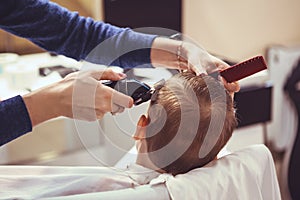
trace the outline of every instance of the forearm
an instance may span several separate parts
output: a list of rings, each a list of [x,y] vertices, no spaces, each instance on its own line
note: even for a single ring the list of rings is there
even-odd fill
[[[10,99],[6,100],[0,102],[0,146],[7,143],[16,138],[32,130],[32,127],[29,115],[23,100],[21,96],[17,96]]]
[[[101,64],[112,65],[118,65],[122,67],[133,67],[147,63],[150,64],[150,47],[155,36],[136,33],[129,29],[120,28],[101,22],[97,22],[90,18],[85,18],[80,16],[75,12],[71,12],[66,9],[61,7],[54,3],[43,0],[12,0],[7,3],[7,1],[0,1],[0,11],[4,11],[0,16],[0,28],[22,37],[27,38],[44,49],[68,56],[78,60],[85,59],[96,46],[105,42],[97,51],[101,54],[89,56],[90,60]],[[122,56],[123,54],[136,49],[141,49],[132,53]],[[111,40],[105,41],[109,38]]]
[[[48,120],[59,116],[57,107],[54,106],[58,103],[56,99],[60,99],[58,95],[52,95],[56,93],[50,91],[54,89],[51,86],[47,88],[47,91],[38,90],[27,94],[22,97],[21,96],[17,96],[0,102],[0,146],[5,144],[31,131],[33,127],[39,124]]]

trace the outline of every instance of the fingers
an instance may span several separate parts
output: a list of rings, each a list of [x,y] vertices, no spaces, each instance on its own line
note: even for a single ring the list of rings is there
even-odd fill
[[[122,73],[119,73],[115,72],[111,69],[105,69],[107,70],[103,70],[91,71],[91,76],[97,80],[110,80],[114,81],[126,78],[127,77],[126,74]]]
[[[197,76],[201,74],[207,74],[206,70],[202,67],[201,68],[201,64],[195,65],[192,64],[192,62],[184,61],[186,62],[180,62],[178,69],[180,72],[188,70],[189,71],[190,71],[194,72]]]
[[[106,97],[106,99],[101,102],[103,105],[98,113],[102,116],[102,113],[110,112],[113,114],[119,113],[123,112],[125,108],[131,108],[133,105],[133,100],[131,97],[116,91],[111,88],[110,88],[99,83],[101,85],[99,91],[100,94],[101,92],[100,90],[104,90],[110,94]],[[95,71],[91,72],[91,76],[97,80],[110,80],[114,81],[126,78],[126,74],[122,73],[117,73],[110,69],[107,69],[103,71]]]
[[[112,108],[111,114],[114,115],[118,113],[120,113],[124,112],[125,108],[120,106],[116,104],[114,104],[113,103]]]
[[[230,93],[232,94],[239,91],[240,90],[240,86],[238,82],[235,82],[229,83],[222,77],[221,76],[221,80],[224,85],[224,86],[229,92]],[[231,67],[228,64],[218,58],[217,58],[213,56],[212,57],[213,61],[217,67],[217,70],[223,70],[229,68],[227,67]]]
[[[131,97],[124,94],[116,91],[114,90],[113,89],[112,99],[112,103],[125,108],[131,108],[133,105],[133,99]]]
[[[133,100],[131,97],[112,89],[106,86],[101,85],[104,87],[106,87],[107,90],[110,90],[111,94],[111,98],[108,100],[110,100],[112,105],[111,108],[110,112],[115,112],[113,107],[116,106],[123,108],[131,108],[133,105]],[[94,78],[98,75],[100,74],[101,75],[100,80],[119,80],[125,78],[126,78],[126,74],[121,73],[117,73],[110,69],[109,69],[102,72],[94,72]],[[116,110],[120,111],[121,109],[119,108]]]
[[[227,68],[231,66],[229,65],[225,62],[218,58],[214,56],[211,56],[212,61],[216,67],[217,69],[222,70]]]
[[[183,70],[188,70],[193,72],[197,75],[199,75],[202,73],[207,74],[206,71],[201,63],[202,55],[203,51],[195,45],[191,43],[187,42],[182,42],[181,46],[180,59],[180,69]]]
[[[194,65],[190,64],[192,63],[188,63],[188,69],[194,72],[196,72],[194,73],[198,76],[201,74],[207,74],[206,70],[200,65],[202,64]]]
[[[133,105],[133,100],[131,97],[117,91],[100,83],[98,83],[96,102],[96,110],[101,113],[111,112],[112,113],[118,113],[123,112],[125,108],[131,108]]]
[[[238,82],[235,82],[229,83],[222,77],[221,76],[221,80],[224,85],[224,86],[230,93],[234,93],[239,91],[240,90],[240,86]]]

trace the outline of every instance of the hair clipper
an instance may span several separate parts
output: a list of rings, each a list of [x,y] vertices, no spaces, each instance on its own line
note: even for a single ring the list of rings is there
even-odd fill
[[[108,81],[103,83],[103,84],[112,88],[122,93],[132,97],[134,101],[134,105],[138,105],[149,100],[151,98],[152,92],[151,87],[144,83],[134,79],[121,79],[123,80],[115,81]]]

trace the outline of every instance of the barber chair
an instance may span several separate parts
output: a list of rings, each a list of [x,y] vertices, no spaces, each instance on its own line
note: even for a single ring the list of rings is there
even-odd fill
[[[293,141],[293,145],[291,145],[291,149],[287,152],[287,159],[285,159],[285,161],[284,166],[286,162],[287,163],[287,167],[282,170],[287,170],[287,173],[282,172],[286,175],[285,179],[287,179],[287,184],[290,195],[291,198],[295,200],[300,199],[300,192],[299,188],[300,182],[300,130],[300,58],[298,62],[291,74],[288,78],[284,87],[284,89],[293,104],[298,116],[298,125],[294,140]]]

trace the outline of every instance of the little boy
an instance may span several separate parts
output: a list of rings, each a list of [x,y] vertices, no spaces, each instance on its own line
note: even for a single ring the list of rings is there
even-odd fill
[[[139,120],[137,130],[133,138],[137,140],[137,147],[138,153],[136,163],[147,168],[153,169],[159,172],[166,172],[174,175],[187,172],[195,168],[203,166],[213,160],[231,137],[233,131],[237,124],[233,102],[232,93],[227,90],[229,85],[226,81],[223,84],[218,80],[206,75],[197,76],[191,72],[184,72],[176,75],[167,80],[164,85],[160,85],[155,91],[152,97],[148,111],[147,116],[143,115]]]

